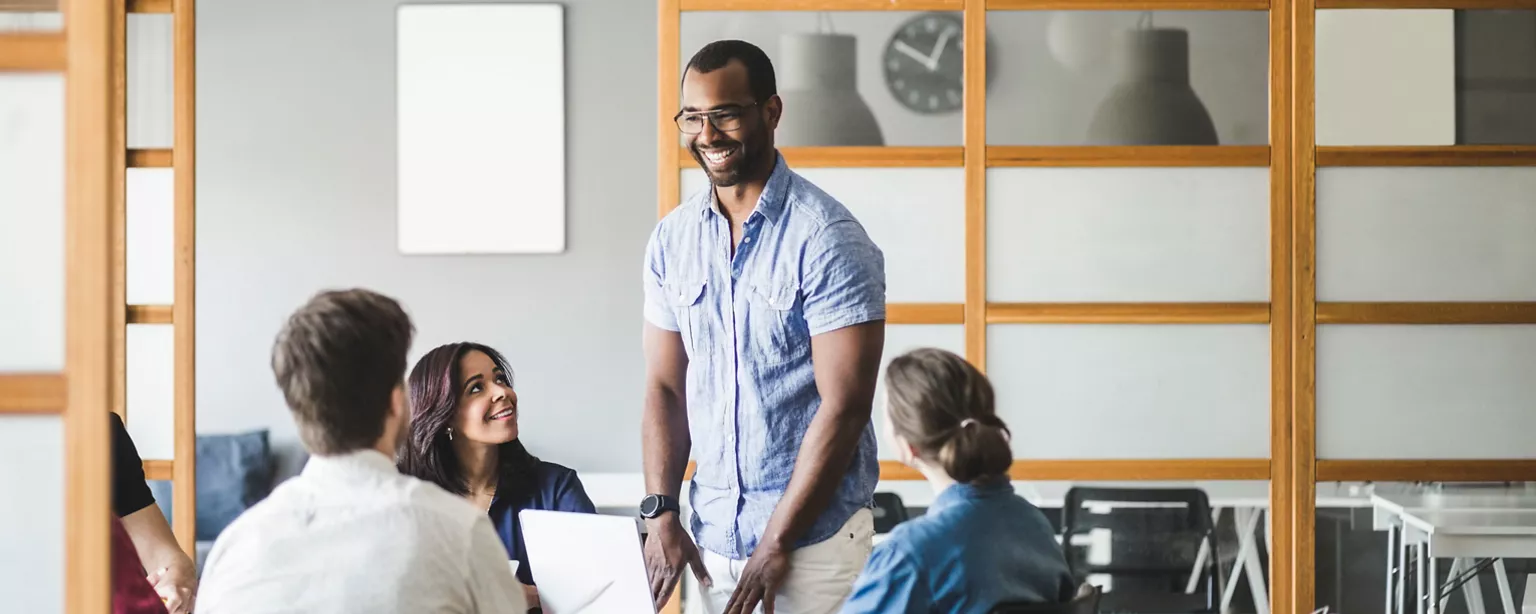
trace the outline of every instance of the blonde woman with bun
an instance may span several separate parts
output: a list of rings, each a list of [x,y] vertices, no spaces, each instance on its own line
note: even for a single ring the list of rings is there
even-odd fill
[[[921,613],[934,612],[984,614],[1001,602],[1061,603],[1071,600],[1075,586],[1049,522],[1037,507],[1015,494],[1008,472],[1012,459],[1009,428],[995,413],[993,390],[987,378],[958,355],[929,347],[894,358],[885,370],[886,437],[903,462],[924,474],[937,496],[925,514],[897,526],[888,539],[876,547],[844,607],[844,613]]]

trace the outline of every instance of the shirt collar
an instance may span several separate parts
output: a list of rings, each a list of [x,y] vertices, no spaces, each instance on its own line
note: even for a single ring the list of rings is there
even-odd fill
[[[965,483],[955,483],[939,493],[929,508],[930,511],[940,511],[970,501],[995,497],[1002,495],[1012,495],[1015,491],[1012,482],[1006,478],[983,481],[975,484]]]
[[[309,458],[301,474],[306,477],[324,481],[350,481],[375,477],[381,474],[399,475],[399,471],[392,459],[377,450],[369,448],[333,455],[314,455]]]
[[[762,215],[771,223],[776,223],[783,211],[791,185],[791,175],[786,162],[781,153],[774,149],[775,165],[755,206],[753,213]],[[702,217],[717,213],[717,200],[715,188],[711,180],[710,188],[704,191],[699,208]]]

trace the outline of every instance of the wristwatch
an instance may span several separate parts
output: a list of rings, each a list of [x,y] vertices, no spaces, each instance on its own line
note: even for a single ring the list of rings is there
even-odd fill
[[[678,512],[680,508],[679,502],[676,498],[660,494],[649,494],[642,501],[640,505],[640,513],[642,517],[649,519],[655,518],[667,512]]]

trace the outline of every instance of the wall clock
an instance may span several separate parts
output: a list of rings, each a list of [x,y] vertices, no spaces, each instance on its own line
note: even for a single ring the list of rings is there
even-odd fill
[[[931,12],[917,15],[903,22],[887,41],[882,58],[884,80],[890,93],[905,107],[915,112],[926,114],[942,114],[962,110],[964,89],[963,20],[959,13]],[[987,83],[992,81],[994,58],[992,39],[987,38]]]

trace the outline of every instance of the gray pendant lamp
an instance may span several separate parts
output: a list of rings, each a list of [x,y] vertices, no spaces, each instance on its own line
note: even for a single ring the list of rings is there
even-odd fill
[[[856,89],[856,39],[853,35],[830,33],[799,33],[782,35],[780,42],[779,93],[784,102],[784,110],[776,132],[776,146],[884,146],[883,135],[871,109]]]
[[[1115,39],[1115,56],[1119,71],[1119,81],[1096,109],[1088,129],[1088,142],[1093,145],[1217,145],[1218,137],[1210,115],[1191,87],[1189,73],[1189,32],[1183,29],[1150,27],[1150,18],[1143,18],[1146,25],[1120,32]]]

